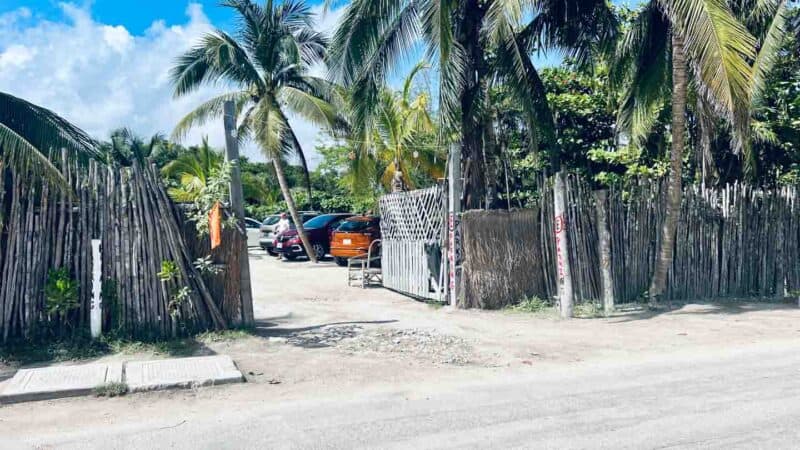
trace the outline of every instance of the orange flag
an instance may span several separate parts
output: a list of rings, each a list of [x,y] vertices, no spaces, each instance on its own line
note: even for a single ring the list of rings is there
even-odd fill
[[[222,242],[222,212],[220,203],[216,202],[209,213],[209,231],[211,243],[211,248],[212,250],[220,246]]]

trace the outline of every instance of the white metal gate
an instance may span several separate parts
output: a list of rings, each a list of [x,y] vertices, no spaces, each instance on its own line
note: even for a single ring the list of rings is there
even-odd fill
[[[442,301],[446,293],[446,253],[443,243],[446,212],[444,190],[440,185],[431,188],[405,192],[394,193],[383,196],[380,201],[382,242],[382,258],[383,286],[414,297]],[[435,253],[438,249],[438,267],[434,267],[437,263]]]

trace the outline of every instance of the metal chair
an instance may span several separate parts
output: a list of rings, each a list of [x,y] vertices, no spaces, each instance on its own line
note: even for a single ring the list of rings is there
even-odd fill
[[[382,285],[382,271],[380,267],[373,267],[373,263],[381,260],[380,252],[381,244],[381,240],[374,240],[370,245],[367,253],[354,257],[348,259],[348,286],[352,286],[353,281],[361,281],[361,287],[366,288],[373,284]]]

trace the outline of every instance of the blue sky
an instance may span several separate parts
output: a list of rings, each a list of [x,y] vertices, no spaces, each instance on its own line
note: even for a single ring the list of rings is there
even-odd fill
[[[91,8],[93,17],[99,22],[114,25],[123,25],[133,34],[141,34],[157,20],[163,20],[168,24],[179,24],[184,22],[186,9],[189,2],[181,0],[96,0],[92,1],[78,0],[71,2],[77,5]],[[0,14],[20,8],[25,7],[31,10],[36,18],[44,18],[55,21],[64,20],[64,14],[59,5],[65,0],[3,0],[0,6]],[[231,22],[231,15],[226,9],[218,6],[219,0],[198,0],[194,2],[202,5],[205,12],[210,21],[216,25],[223,27]]]
[[[14,94],[54,110],[98,138],[105,138],[112,129],[125,126],[144,136],[160,132],[169,133],[179,119],[202,102],[219,93],[221,88],[208,87],[187,98],[172,99],[168,71],[175,58],[213,28],[231,29],[234,23],[233,15],[216,0],[0,0],[0,90]],[[292,119],[293,124],[312,165],[319,162],[313,150],[321,135],[316,127],[299,119]],[[335,2],[336,7],[323,16],[320,0],[308,0],[317,16],[321,31],[332,31],[341,16],[343,0]],[[224,142],[220,124],[212,123],[196,130],[187,137],[186,144],[198,143],[203,136],[208,136],[213,145],[221,146]],[[258,150],[249,147],[244,153],[259,160]],[[615,3],[638,3],[639,0],[615,0]],[[404,72],[401,67],[395,79],[403,78]],[[551,56],[548,63],[557,63],[559,58]]]

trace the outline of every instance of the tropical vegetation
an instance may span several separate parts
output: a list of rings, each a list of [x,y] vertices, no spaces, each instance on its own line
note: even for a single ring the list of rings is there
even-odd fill
[[[292,216],[300,237],[306,248],[310,248],[284,170],[284,157],[291,155],[298,157],[307,169],[305,154],[288,118],[290,110],[315,123],[333,130],[340,126],[336,111],[337,91],[327,80],[309,75],[309,68],[324,57],[328,39],[313,29],[314,21],[310,8],[306,4],[292,0],[276,3],[270,0],[262,6],[247,0],[226,0],[222,5],[233,9],[239,18],[235,36],[220,29],[206,35],[198,44],[180,57],[172,71],[175,97],[180,97],[195,91],[201,86],[223,81],[237,89],[207,101],[183,119],[173,131],[173,136],[180,138],[191,128],[210,119],[220,117],[226,102],[233,101],[238,118],[236,138],[241,141],[254,140],[272,162],[287,208]]]
[[[800,7],[786,0],[648,0],[635,7],[616,6],[604,0],[569,2],[558,0],[376,0],[326,1],[328,7],[345,5],[342,23],[330,37],[316,31],[312,10],[301,0],[272,1],[224,0],[237,17],[233,33],[215,29],[177,59],[171,73],[175,97],[184,97],[209,84],[227,91],[199,105],[175,126],[170,137],[159,134],[143,139],[127,128],[114,131],[105,142],[99,142],[52,112],[6,93],[0,93],[0,174],[29,171],[66,188],[56,163],[65,158],[126,166],[145,161],[157,165],[175,201],[194,202],[224,164],[223,152],[203,142],[183,143],[193,127],[222,117],[225,102],[233,102],[236,120],[235,140],[257,145],[266,163],[242,157],[236,163],[241,171],[248,214],[260,219],[277,211],[290,211],[307,245],[297,210],[375,212],[379,197],[395,188],[394,179],[402,179],[402,190],[428,187],[444,177],[447,154],[457,148],[462,156],[465,208],[525,207],[540,197],[546,178],[561,170],[580,174],[596,187],[615,186],[623,189],[642,180],[665,180],[668,190],[660,251],[648,294],[655,304],[664,291],[685,184],[716,185],[739,181],[771,187],[800,183]],[[289,118],[299,116],[319,126],[326,132],[319,143],[301,142]],[[314,74],[324,62],[329,70],[325,78]],[[0,207],[7,181],[0,182]],[[558,64],[541,62],[558,54]],[[312,147],[319,160],[309,165]]]

